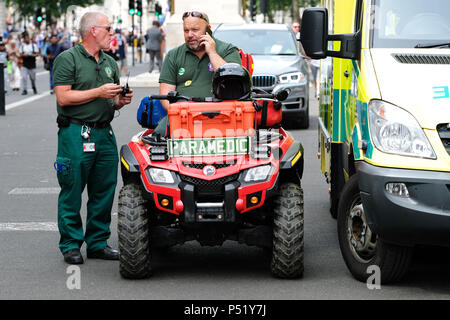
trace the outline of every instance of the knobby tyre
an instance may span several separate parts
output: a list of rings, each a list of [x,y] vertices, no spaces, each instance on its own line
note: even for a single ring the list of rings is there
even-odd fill
[[[143,198],[143,188],[138,184],[131,183],[123,186],[119,193],[118,212],[118,230],[120,273],[124,278],[131,279],[140,279],[149,277],[151,274],[151,268],[150,264],[151,260],[150,248],[149,225],[149,219],[146,205],[147,201]]]
[[[280,186],[279,194],[275,200],[273,232],[273,242],[271,268],[272,275],[278,278],[298,278],[302,276],[304,271],[304,218],[303,191],[300,185],[293,183],[285,183]]]

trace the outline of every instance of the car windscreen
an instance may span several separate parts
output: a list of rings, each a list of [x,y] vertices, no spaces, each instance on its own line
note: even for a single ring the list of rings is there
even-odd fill
[[[450,1],[446,0],[373,0],[371,33],[372,37],[372,47],[377,48],[411,48],[442,43],[450,43]]]
[[[221,40],[232,44],[241,49],[246,53],[249,53],[253,55],[296,55],[296,43],[292,33],[287,30],[221,30],[220,29],[215,31],[214,36],[215,37]]]

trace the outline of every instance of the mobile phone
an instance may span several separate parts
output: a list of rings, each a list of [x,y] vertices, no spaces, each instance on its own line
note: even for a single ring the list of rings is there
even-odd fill
[[[212,31],[208,25],[206,28],[205,35],[208,34],[211,36],[212,36]]]

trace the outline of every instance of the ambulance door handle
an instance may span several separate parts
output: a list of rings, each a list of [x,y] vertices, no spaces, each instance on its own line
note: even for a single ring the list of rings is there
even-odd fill
[[[347,79],[348,78],[350,74],[347,70],[346,72],[345,70],[344,75]]]

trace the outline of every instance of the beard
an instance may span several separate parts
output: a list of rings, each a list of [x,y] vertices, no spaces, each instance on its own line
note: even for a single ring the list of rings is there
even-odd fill
[[[193,51],[199,51],[199,44],[195,44],[197,45],[194,45],[190,46],[192,45],[187,45],[190,50]]]
[[[190,50],[195,52],[200,51],[201,51],[203,47],[201,46],[200,45],[200,41],[196,41],[198,42],[192,45],[189,44],[189,42],[188,40],[186,44],[187,46]]]

